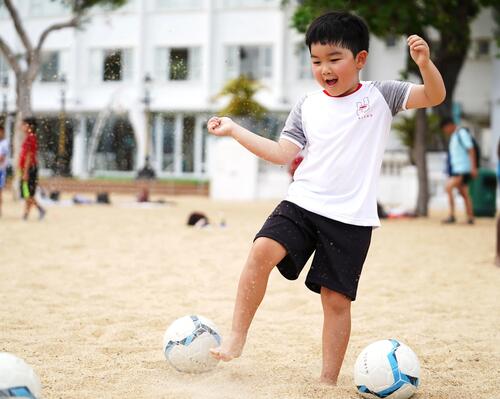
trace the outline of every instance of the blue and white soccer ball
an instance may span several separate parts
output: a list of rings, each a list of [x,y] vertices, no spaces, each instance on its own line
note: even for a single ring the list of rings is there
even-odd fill
[[[33,399],[41,399],[41,384],[34,370],[28,364],[18,357],[12,354],[5,352],[0,352],[0,397],[19,397]]]
[[[200,373],[210,371],[217,365],[218,361],[210,354],[209,350],[221,344],[221,337],[215,324],[210,320],[202,316],[196,315],[182,317],[174,321],[167,329],[164,335],[163,348],[165,356],[169,363],[178,371],[190,373]]]
[[[406,345],[395,339],[387,339],[372,343],[362,350],[355,363],[354,370],[354,379],[359,394],[365,398],[407,399],[411,397],[416,391],[419,384],[420,374],[420,365],[417,355]]]

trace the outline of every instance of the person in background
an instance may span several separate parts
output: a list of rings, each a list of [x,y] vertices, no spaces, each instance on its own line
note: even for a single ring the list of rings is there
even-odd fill
[[[2,215],[2,193],[4,186],[5,188],[7,173],[7,166],[9,154],[9,145],[8,141],[5,137],[5,129],[4,131],[5,120],[2,118],[0,118],[0,218]]]
[[[40,221],[45,217],[46,211],[37,201],[35,197],[36,190],[38,183],[38,169],[37,154],[38,146],[36,132],[36,119],[32,117],[23,118],[22,129],[25,135],[21,148],[19,166],[21,175],[20,190],[21,194],[25,201],[25,207],[23,217],[24,221],[28,219],[31,208],[34,206],[38,209]]]
[[[449,176],[445,188],[448,195],[449,209],[449,216],[441,222],[448,225],[456,222],[455,213],[454,190],[456,188],[463,198],[465,204],[468,224],[474,224],[474,220],[472,203],[468,189],[468,182],[478,174],[472,139],[469,132],[464,127],[458,127],[451,118],[443,118],[440,125],[444,133],[450,137],[448,150]]]

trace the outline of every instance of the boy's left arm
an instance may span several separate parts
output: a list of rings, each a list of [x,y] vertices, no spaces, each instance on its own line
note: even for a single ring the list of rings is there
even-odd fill
[[[410,51],[410,55],[417,65],[420,71],[423,82],[423,84],[413,86],[407,100],[406,107],[408,109],[432,107],[438,105],[444,101],[446,95],[446,91],[442,77],[439,71],[430,59],[430,52],[428,44],[420,37],[416,35],[411,35],[407,40]]]

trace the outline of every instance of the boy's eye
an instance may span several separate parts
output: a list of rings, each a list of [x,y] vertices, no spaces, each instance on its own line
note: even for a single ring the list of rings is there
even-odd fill
[[[313,61],[314,66],[315,65],[319,65],[321,63],[318,61]]]
[[[341,60],[338,58],[334,58],[336,59],[332,59],[329,61],[334,62]]]

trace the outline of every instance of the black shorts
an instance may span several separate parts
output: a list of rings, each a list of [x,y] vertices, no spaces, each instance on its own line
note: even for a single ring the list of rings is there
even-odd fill
[[[472,177],[470,173],[462,173],[464,174],[456,173],[452,173],[451,176],[454,177],[460,176],[462,177],[462,181],[461,184],[464,185],[468,184],[472,179]]]
[[[28,184],[29,197],[34,197],[38,183],[38,168],[35,166],[30,168],[28,172],[28,177],[27,186]],[[20,190],[21,196],[22,198],[26,198],[24,194],[23,187],[23,181],[21,178],[20,185]]]
[[[359,226],[342,223],[306,210],[289,201],[282,201],[268,218],[255,238],[262,237],[267,237],[279,243],[285,247],[287,254],[277,266],[281,274],[286,278],[292,280],[297,279],[310,256],[315,252],[311,267],[307,275],[305,283],[308,288],[319,294],[322,286],[342,294],[354,301],[362,268],[370,245],[372,230],[372,226]]]

